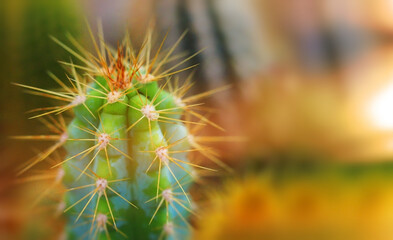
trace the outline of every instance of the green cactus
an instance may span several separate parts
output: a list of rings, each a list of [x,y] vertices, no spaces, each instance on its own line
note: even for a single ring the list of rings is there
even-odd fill
[[[176,45],[162,54],[160,46],[153,56],[150,33],[140,51],[134,51],[127,37],[116,51],[105,45],[102,39],[97,43],[93,37],[93,44],[98,51],[95,56],[80,47],[74,39],[70,38],[76,50],[55,39],[54,40],[84,64],[64,63],[69,72],[68,83],[63,82],[53,75],[50,76],[60,85],[61,90],[52,91],[26,85],[16,84],[32,91],[36,94],[62,102],[57,106],[43,109],[32,118],[51,119],[43,121],[57,135],[25,136],[17,137],[23,139],[40,139],[55,140],[55,144],[36,156],[23,167],[20,174],[46,159],[56,151],[63,147],[66,151],[66,156],[51,167],[60,169],[56,179],[61,179],[66,189],[63,197],[67,222],[66,231],[67,239],[121,239],[126,236],[131,239],[187,239],[191,227],[187,220],[190,215],[194,213],[189,188],[195,176],[195,169],[215,170],[192,163],[189,159],[190,152],[201,152],[216,162],[216,154],[198,143],[188,127],[193,125],[199,127],[208,124],[215,125],[201,115],[199,105],[192,102],[215,92],[213,91],[190,98],[183,97],[191,86],[188,80],[181,86],[177,80],[173,86],[170,77],[180,71],[172,69],[163,70],[165,63],[174,59],[171,55]],[[62,116],[57,122],[51,115],[62,113],[71,109],[74,117],[67,126]]]

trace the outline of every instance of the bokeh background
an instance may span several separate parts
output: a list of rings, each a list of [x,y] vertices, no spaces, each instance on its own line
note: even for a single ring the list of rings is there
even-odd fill
[[[47,99],[27,94],[10,82],[50,88],[57,87],[47,74],[48,70],[61,77],[64,72],[57,60],[70,60],[69,54],[51,40],[51,35],[67,43],[66,34],[71,33],[84,47],[91,48],[88,38],[86,21],[95,30],[99,18],[102,22],[106,41],[115,46],[128,30],[135,44],[140,44],[148,27],[154,26],[159,39],[168,33],[166,47],[172,46],[185,30],[189,32],[176,50],[177,54],[203,51],[186,64],[190,65],[199,64],[195,71],[195,93],[229,85],[229,89],[211,96],[207,101],[208,105],[217,109],[210,117],[227,131],[223,132],[211,128],[206,133],[226,137],[227,141],[212,144],[220,152],[220,157],[233,171],[207,176],[194,186],[193,195],[197,202],[200,216],[192,221],[195,228],[193,239],[393,239],[393,0],[274,0],[61,0],[1,0],[0,6],[0,239],[55,239],[62,230],[62,222],[53,218],[48,212],[53,212],[53,205],[32,210],[29,205],[37,191],[27,184],[19,184],[15,176],[16,168],[46,145],[10,140],[10,136],[42,133],[43,129],[38,121],[28,120],[25,111],[47,104]]]

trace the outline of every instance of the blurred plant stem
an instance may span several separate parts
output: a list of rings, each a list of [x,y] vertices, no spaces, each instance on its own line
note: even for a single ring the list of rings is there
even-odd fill
[[[24,94],[20,89],[12,85],[12,82],[36,86],[57,87],[47,74],[47,70],[50,70],[57,74],[64,71],[56,61],[65,60],[66,52],[49,38],[50,34],[64,41],[66,32],[70,33],[77,38],[81,37],[81,27],[83,23],[80,13],[77,8],[76,1],[64,0],[19,0],[15,1],[0,1],[0,56],[0,70],[1,74],[0,81],[0,156],[4,161],[0,161],[0,212],[5,213],[1,215],[0,226],[0,239],[20,239],[29,216],[32,212],[28,209],[26,201],[30,194],[18,185],[14,184],[16,168],[23,161],[28,160],[31,156],[31,149],[25,147],[25,143],[11,140],[8,137],[28,132],[32,134],[39,130],[37,121],[26,119],[25,112],[32,107],[37,107],[40,102],[49,105],[47,101],[39,97]],[[43,145],[32,144],[32,148],[39,148]],[[45,224],[39,224],[36,229],[46,227]]]

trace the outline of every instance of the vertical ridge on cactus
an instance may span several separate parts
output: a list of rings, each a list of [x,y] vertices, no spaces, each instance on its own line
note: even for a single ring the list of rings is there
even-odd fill
[[[67,224],[65,228],[67,239],[115,239],[127,237],[132,239],[187,238],[191,227],[187,220],[190,215],[195,215],[189,190],[197,169],[213,172],[217,170],[190,161],[189,154],[200,153],[217,164],[223,166],[218,159],[217,153],[201,143],[218,140],[214,138],[199,138],[195,135],[204,125],[221,128],[206,118],[203,112],[206,108],[195,102],[225,88],[215,90],[189,97],[185,97],[192,84],[188,78],[182,85],[179,79],[172,80],[173,75],[190,68],[177,69],[194,54],[165,70],[166,63],[180,59],[172,54],[181,39],[170,49],[163,51],[163,41],[153,55],[152,30],[146,37],[141,49],[134,50],[127,36],[116,50],[105,44],[101,35],[97,43],[89,28],[96,53],[92,54],[80,46],[78,42],[70,36],[71,47],[55,39],[58,44],[84,64],[80,65],[70,62],[61,62],[68,71],[66,83],[50,73],[51,78],[59,85],[60,89],[52,90],[14,83],[31,93],[53,100],[57,105],[32,110],[35,118],[41,120],[53,134],[34,136],[17,136],[16,139],[27,140],[47,140],[54,141],[53,145],[26,162],[18,174],[24,174],[29,170],[44,161],[49,161],[50,156],[64,148],[65,153],[62,159],[51,163],[50,171],[58,170],[57,174],[51,173],[50,177],[57,183],[61,182],[66,189],[62,197],[63,207]],[[63,115],[72,112],[72,120],[67,124]],[[60,116],[58,120],[53,116]]]

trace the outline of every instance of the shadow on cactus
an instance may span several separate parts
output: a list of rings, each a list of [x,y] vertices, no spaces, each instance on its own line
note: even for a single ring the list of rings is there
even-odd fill
[[[197,101],[223,89],[219,89],[191,96],[186,96],[192,85],[190,78],[183,81],[176,79],[175,74],[190,68],[180,68],[182,64],[192,58],[195,54],[183,60],[172,54],[182,38],[170,49],[162,50],[164,39],[156,49],[153,45],[153,32],[149,31],[140,49],[136,51],[127,36],[115,50],[104,43],[102,33],[96,41],[90,30],[95,55],[89,52],[70,36],[67,36],[72,45],[68,46],[53,38],[61,46],[84,65],[79,65],[69,62],[61,62],[67,71],[67,82],[50,73],[51,78],[59,85],[59,89],[51,90],[14,83],[34,94],[48,98],[56,104],[32,110],[33,118],[39,119],[51,133],[38,136],[19,136],[14,138],[25,140],[39,140],[54,141],[52,145],[29,160],[20,168],[19,175],[26,174],[32,168],[51,159],[51,166],[47,174],[54,183],[53,187],[63,184],[65,189],[59,204],[64,210],[67,223],[65,233],[67,239],[166,239],[188,239],[191,226],[188,221],[190,215],[195,215],[189,188],[194,179],[199,178],[196,170],[217,171],[190,160],[193,155],[198,153],[223,166],[218,160],[217,153],[203,143],[215,141],[215,137],[193,136],[198,130],[207,125],[220,128],[204,116],[206,109]],[[41,193],[35,202],[39,202],[50,193],[50,189]],[[73,112],[69,122],[61,115],[66,112]],[[52,155],[58,156],[58,152],[65,152],[60,160],[53,161]],[[42,175],[31,178],[37,180],[47,175]]]

